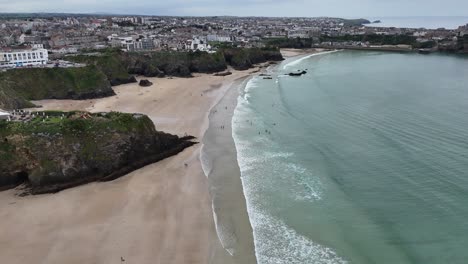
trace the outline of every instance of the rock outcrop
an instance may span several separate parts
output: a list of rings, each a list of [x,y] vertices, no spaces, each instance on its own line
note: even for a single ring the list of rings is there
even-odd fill
[[[238,70],[247,70],[255,64],[271,61],[280,61],[284,59],[277,48],[266,48],[262,49],[256,48],[226,48],[215,53],[199,52],[169,52],[125,53],[120,51],[112,50],[97,54],[72,56],[65,58],[72,61],[86,64],[86,67],[68,68],[30,68],[9,70],[0,74],[0,108],[13,109],[34,106],[27,100],[60,99],[74,99],[78,100],[99,98],[116,95],[110,86],[137,82],[135,75],[142,75],[146,77],[162,77],[166,76],[191,77],[193,73],[215,73],[226,72],[228,65]]]
[[[275,48],[264,48],[266,49],[253,48],[249,49],[235,48],[221,50],[224,55],[226,62],[236,70],[246,70],[252,68],[254,64],[262,63],[270,61],[279,61],[284,60],[279,50]]]
[[[6,87],[0,86],[0,109],[9,109],[7,110],[23,108],[31,107],[35,106],[33,104],[26,100],[12,89],[8,87]]]
[[[307,74],[307,71],[303,70],[304,71],[292,72],[287,75],[292,76],[301,76]]]
[[[113,86],[116,86],[124,84],[132,83],[136,83],[137,81],[135,77],[136,76],[131,76],[127,78],[115,78],[110,80],[110,84]]]
[[[72,68],[35,68],[15,69],[0,73],[0,97],[5,94],[5,100],[0,100],[0,107],[8,109],[19,108],[30,105],[26,100],[59,99],[88,99],[105,97],[115,95],[108,80],[105,75],[94,66]],[[8,99],[10,103],[4,103]]]
[[[94,181],[103,181],[112,180],[147,165],[176,154],[193,145],[192,137],[183,138],[157,131],[153,123],[147,116],[138,114],[106,113],[94,114],[78,112],[48,112],[27,123],[0,121],[0,188],[10,188],[26,182],[28,192],[34,194],[55,192],[68,188]]]
[[[140,86],[144,87],[148,87],[153,85],[153,83],[148,80],[144,79],[142,80],[140,80],[139,85]]]
[[[193,73],[213,73],[225,71],[228,65],[232,66],[236,69],[245,70],[251,68],[253,64],[262,63],[268,61],[280,61],[284,59],[278,49],[274,48],[267,48],[263,49],[253,48],[249,49],[245,48],[230,48],[223,49],[215,53],[199,52],[177,52],[165,51],[138,53],[126,53],[118,51],[111,51],[100,55],[86,56],[77,56],[66,58],[73,61],[93,65],[100,69],[106,75],[113,85],[124,83],[119,80],[127,80],[132,75],[141,75],[147,77],[162,77],[166,76],[183,77],[191,77]]]
[[[222,77],[232,75],[232,72],[228,71],[226,72],[215,73],[214,76],[221,76]]]

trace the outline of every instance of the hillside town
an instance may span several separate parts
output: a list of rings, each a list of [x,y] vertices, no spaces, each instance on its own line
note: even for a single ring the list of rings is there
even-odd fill
[[[271,43],[286,47],[309,48],[313,47],[356,48],[379,48],[408,50],[421,49],[427,51],[442,50],[460,52],[468,52],[468,25],[460,26],[457,30],[442,29],[433,29],[385,28],[374,25],[368,26],[371,22],[364,19],[349,20],[337,18],[267,18],[245,17],[162,17],[140,16],[110,16],[66,15],[62,14],[39,17],[0,17],[0,67],[18,67],[25,66],[44,67],[50,60],[61,59],[64,55],[109,48],[115,48],[130,52],[166,50],[175,51],[196,51],[215,52],[219,46],[244,47],[262,47]]]

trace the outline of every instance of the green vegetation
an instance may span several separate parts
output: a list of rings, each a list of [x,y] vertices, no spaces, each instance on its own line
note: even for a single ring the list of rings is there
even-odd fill
[[[124,83],[131,78],[131,74],[136,74],[143,75],[147,77],[161,77],[166,75],[188,77],[193,72],[209,73],[221,71],[227,68],[223,57],[219,54],[209,54],[205,52],[169,52],[171,51],[136,53],[138,52],[125,53],[120,51],[108,50],[101,55],[89,56],[83,55],[70,57],[67,59],[77,62],[95,65],[99,69],[104,72],[113,85]]]
[[[0,74],[0,90],[13,90],[19,95],[28,100],[38,100],[47,98],[66,99],[64,98],[83,99],[95,95],[107,95],[112,93],[111,87],[103,73],[98,70],[93,66],[89,66],[78,68],[33,68],[9,70]]]
[[[342,42],[368,42],[372,45],[398,45],[400,44],[411,45],[415,47],[426,46],[430,46],[433,44],[432,42],[424,44],[419,43],[416,41],[416,37],[408,35],[386,35],[369,34],[365,35],[357,35],[331,36],[322,35],[321,37],[314,41],[314,39],[310,38],[283,38],[265,39],[264,41],[266,45],[271,47],[288,48],[296,48],[300,49],[305,48],[310,48],[314,43],[329,42],[339,43]]]
[[[71,187],[91,181],[116,178],[136,169],[164,158],[173,155],[194,144],[189,138],[183,138],[156,131],[153,123],[147,116],[138,114],[108,113],[64,112],[48,111],[27,122],[14,122],[0,121],[0,188],[7,188],[23,182],[28,182],[35,193],[51,192]]]
[[[220,52],[224,55],[226,62],[234,68],[238,70],[245,70],[251,68],[253,64],[261,63],[269,61],[277,61],[284,60],[278,48],[274,47],[267,47],[265,48],[254,48],[246,49],[238,48],[222,49]]]
[[[416,43],[416,37],[408,35],[386,35],[369,34],[365,35],[348,35],[332,37],[330,36],[320,36],[320,42],[344,42],[353,41],[368,42],[373,45],[396,45],[401,44],[412,45]]]
[[[364,19],[360,18],[362,19],[343,19],[343,22],[345,26],[359,26],[367,24],[371,24],[371,21],[367,20],[368,19]]]
[[[12,88],[5,85],[0,82],[0,108],[5,109],[13,109],[24,108],[33,107],[34,105],[28,101],[26,100],[20,95]]]
[[[86,67],[72,68],[30,68],[9,70],[0,74],[0,108],[11,109],[28,107],[33,106],[26,100],[59,99],[83,99],[96,98],[114,95],[111,86],[137,81],[133,75],[142,75],[148,77],[160,77],[167,76],[190,77],[192,73],[212,73],[226,70],[228,65],[243,70],[250,68],[253,64],[265,62],[270,60],[277,61],[283,59],[279,50],[275,48],[255,49],[248,49],[230,48],[221,50],[215,53],[199,52],[160,52],[128,53],[113,49],[106,50],[101,53],[95,53],[91,55],[82,55],[66,57],[68,60],[86,64]]]
[[[133,129],[143,129],[147,131],[155,132],[154,125],[148,117],[143,115],[138,115],[138,119],[133,115],[114,112],[99,114],[92,114],[80,112],[42,111],[43,115],[40,114],[29,122],[14,122],[0,121],[0,138],[10,135],[25,135],[43,133],[51,136],[54,135],[69,136],[74,137],[78,134],[93,134],[100,133],[104,130],[110,131],[127,132]]]
[[[167,75],[187,77],[191,75],[192,72],[205,73],[209,73],[218,72],[226,69],[226,64],[222,55],[217,53],[211,54],[204,52],[195,52],[152,52],[145,55],[135,54],[129,54],[129,56],[134,58],[134,62],[131,66],[137,74],[139,69],[144,69],[143,74],[148,73],[151,75]]]
[[[119,52],[114,50],[106,50],[105,52],[99,55],[83,55],[73,56],[67,57],[68,60],[80,63],[84,63],[88,65],[93,65],[105,74],[110,82],[116,82],[119,80],[121,81],[130,79],[131,76],[128,72],[128,70],[125,66]]]
[[[313,38],[271,38],[263,40],[268,47],[289,48],[302,49],[312,47],[313,42]]]
[[[275,48],[257,49],[254,48],[250,49],[232,48],[221,48],[217,53],[199,52],[174,52],[170,51],[148,52],[133,52],[127,53],[114,50],[108,50],[101,55],[68,57],[73,61],[95,65],[99,69],[104,72],[113,85],[121,83],[122,80],[129,78],[130,74],[136,74],[148,77],[177,76],[182,77],[190,77],[192,73],[211,73],[223,71],[230,65],[234,67],[243,69],[250,68],[252,64],[264,62],[270,60],[282,60],[279,50]]]
[[[25,100],[58,99],[84,99],[108,96],[114,94],[108,81],[105,75],[94,66],[90,66],[77,68],[30,68],[9,70],[5,72],[0,72],[0,108],[10,109],[19,108],[30,107],[33,105]]]

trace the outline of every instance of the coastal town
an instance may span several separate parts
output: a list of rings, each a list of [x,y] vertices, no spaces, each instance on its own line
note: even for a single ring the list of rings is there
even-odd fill
[[[259,47],[272,46],[295,48],[311,48],[316,47],[362,49],[382,49],[408,51],[417,50],[423,52],[445,51],[450,52],[468,52],[468,25],[460,25],[459,29],[389,28],[379,27],[379,21],[369,21],[364,19],[316,18],[213,17],[168,17],[146,16],[106,16],[51,14],[39,15],[0,15],[0,67],[7,68],[27,66],[32,67],[45,67],[49,64],[55,66],[65,65],[56,62],[66,56],[111,48],[120,49],[127,52],[154,51],[160,50],[185,52],[190,51],[215,52],[220,47]]]
[[[431,198],[453,202],[444,192],[457,184],[447,179],[467,171],[468,144],[464,139],[468,125],[464,121],[467,87],[468,24],[450,28],[408,28],[384,27],[384,21],[327,17],[250,17],[216,16],[204,17],[45,13],[0,13],[0,209],[3,225],[0,229],[0,254],[4,263],[20,264],[27,263],[257,264],[278,263],[348,263],[426,263],[428,258],[423,254],[423,261],[406,261],[406,250],[418,258],[420,254],[411,252],[423,238],[434,243],[434,248],[446,249],[445,241],[460,241],[445,236],[454,230],[442,228],[442,215],[460,225],[457,234],[464,234],[466,218],[453,217],[452,204],[435,208]],[[406,240],[401,236],[430,218],[414,208],[433,214],[437,224],[432,230],[442,230],[441,235],[425,230]],[[399,223],[382,218],[384,213],[393,216],[399,213],[415,223],[398,233]],[[321,236],[329,233],[330,245],[311,235],[317,231]],[[441,193],[433,192],[435,183],[447,184]],[[450,263],[452,250],[447,252],[441,263]],[[353,246],[363,257],[346,254]],[[465,243],[460,245],[460,259],[465,260]],[[467,194],[456,188],[448,194]],[[459,205],[460,212],[468,200],[464,198]],[[390,231],[376,228],[382,222]],[[441,256],[445,252],[429,249]],[[402,255],[395,247],[405,249]]]
[[[89,64],[106,64],[105,72],[112,86],[136,81],[134,77],[124,73],[125,77],[114,78],[113,74],[107,74],[110,61],[96,62],[96,58],[109,51],[116,57],[117,52],[131,54],[126,57],[137,57],[146,53],[159,54],[182,54],[205,53],[212,57],[216,57],[216,52],[227,49],[278,49],[282,48],[305,49],[346,49],[430,53],[435,52],[468,53],[468,25],[461,25],[456,29],[397,28],[393,27],[380,27],[381,20],[373,21],[362,19],[347,19],[326,17],[310,18],[227,17],[168,17],[146,16],[57,14],[0,14],[0,71],[25,68],[84,68]],[[199,66],[190,66],[191,69],[159,69],[160,62],[156,69],[146,69],[148,62],[138,62],[144,69],[129,70],[129,73],[141,74],[148,77],[167,75],[182,76],[188,75],[192,72],[221,72],[227,67],[207,60],[201,69],[193,69]],[[2,110],[0,119],[13,120],[13,113]],[[232,65],[235,69],[247,69],[251,67],[250,62]],[[76,98],[72,96],[52,96],[56,98]],[[148,80],[141,80],[143,84],[152,85]],[[217,75],[224,76],[231,72],[222,72]],[[275,54],[274,61],[282,57]],[[106,96],[112,94],[108,87]],[[232,55],[224,55],[226,60]],[[3,108],[10,108],[3,103]]]

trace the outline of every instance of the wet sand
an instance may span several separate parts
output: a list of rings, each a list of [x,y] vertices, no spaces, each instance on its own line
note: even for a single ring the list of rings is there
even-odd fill
[[[163,264],[180,263],[239,263],[222,248],[215,229],[209,183],[201,167],[199,144],[175,156],[133,172],[115,181],[103,183],[92,183],[55,194],[21,197],[15,196],[15,190],[0,192],[0,255],[3,263],[68,263],[121,263],[121,257],[128,263],[159,263]],[[64,100],[48,100],[37,102],[44,109],[71,110],[136,112],[146,114],[154,121],[158,130],[180,135],[188,134],[196,136],[200,141],[208,126],[208,114],[237,79],[248,76],[254,69],[223,77],[217,77],[209,75],[198,75],[194,78],[179,78],[169,79],[147,78],[155,84],[150,87],[139,87],[136,83],[115,87],[116,96],[95,100],[78,101]],[[237,242],[248,248],[254,241],[240,242],[245,235],[239,235]],[[248,219],[244,218],[243,225],[247,227]],[[237,252],[254,253],[246,249]],[[216,190],[211,189],[211,193],[217,194]]]
[[[215,219],[216,226],[221,243],[230,255],[229,257],[223,257],[224,263],[228,264],[233,263],[239,263],[252,264],[256,262],[253,238],[253,231],[248,216],[245,197],[244,196],[240,173],[240,169],[237,162],[237,153],[232,134],[232,117],[237,104],[237,98],[239,94],[239,89],[244,87],[249,78],[242,78],[234,82],[224,97],[212,110],[210,114],[210,125],[203,139],[202,160],[204,165],[204,169],[209,176],[210,193],[213,200],[213,208],[215,215]]]

